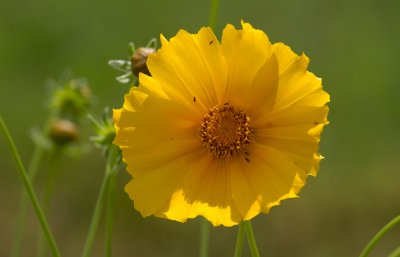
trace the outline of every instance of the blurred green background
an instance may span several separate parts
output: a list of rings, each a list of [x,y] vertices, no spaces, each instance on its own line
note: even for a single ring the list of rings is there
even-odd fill
[[[325,89],[331,94],[330,124],[323,133],[320,152],[325,156],[318,178],[310,178],[299,199],[286,201],[267,215],[259,215],[253,223],[262,256],[287,257],[332,257],[357,256],[375,232],[400,212],[399,190],[400,178],[400,105],[398,99],[400,95],[399,75],[400,63],[400,2],[372,0],[303,1],[275,0],[266,1],[246,0],[224,1],[220,2],[217,35],[228,22],[239,26],[242,19],[265,31],[273,42],[281,41],[289,45],[298,53],[305,52],[311,59],[310,70],[323,79]],[[0,0],[0,110],[16,141],[25,163],[29,160],[34,146],[29,137],[30,128],[41,126],[45,119],[46,79],[59,77],[65,69],[71,69],[75,75],[87,78],[96,97],[93,113],[98,116],[105,106],[120,107],[127,87],[116,82],[115,77],[121,74],[106,65],[109,59],[127,59],[127,45],[131,40],[137,45],[145,45],[149,39],[163,33],[168,39],[182,27],[193,33],[208,22],[209,2],[203,1],[171,0],[167,1],[23,0]],[[79,256],[83,245],[91,215],[104,171],[104,160],[98,148],[78,158],[67,158],[61,163],[49,217],[63,256]],[[122,189],[130,178],[124,172],[119,175],[113,256],[129,256],[197,256],[199,219],[182,224],[155,218],[141,218]],[[21,185],[4,140],[0,137],[0,256],[7,256],[13,239]],[[237,228],[218,227],[211,230],[210,257],[233,256]],[[34,213],[30,211],[28,230],[24,239],[23,256],[33,256],[37,226]],[[400,229],[395,229],[378,246],[371,256],[385,256],[400,243]],[[93,256],[103,256],[103,232],[102,225],[98,234]],[[36,185],[39,191],[42,183],[39,179]],[[250,256],[246,247],[244,256]],[[89,128],[85,133],[92,134]]]

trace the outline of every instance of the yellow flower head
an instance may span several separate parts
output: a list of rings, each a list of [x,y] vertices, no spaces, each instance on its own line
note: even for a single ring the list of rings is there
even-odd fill
[[[203,28],[195,35],[182,30],[168,41],[161,35],[162,48],[148,57],[147,63],[151,76],[140,74],[140,86],[132,89],[126,96],[123,108],[114,111],[114,120],[117,132],[114,143],[120,147],[129,172],[133,178],[125,189],[134,203],[135,208],[144,216],[152,215],[182,222],[201,214],[214,225],[233,226],[244,220],[250,220],[261,212],[268,213],[271,207],[279,204],[281,200],[294,197],[305,184],[307,175],[316,175],[321,157],[318,152],[320,134],[327,121],[329,95],[322,89],[321,80],[307,70],[309,59],[304,55],[298,56],[288,47],[281,43],[271,44],[266,34],[247,23],[242,23],[242,29],[238,30],[227,24],[220,43],[210,28]]]

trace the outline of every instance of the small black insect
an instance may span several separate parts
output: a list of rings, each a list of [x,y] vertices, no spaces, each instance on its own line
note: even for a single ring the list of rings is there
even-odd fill
[[[245,160],[248,162],[250,162],[250,159],[246,157]]]
[[[196,102],[196,97],[193,97],[193,102]]]
[[[210,46],[213,42],[213,40],[212,40],[209,42]]]

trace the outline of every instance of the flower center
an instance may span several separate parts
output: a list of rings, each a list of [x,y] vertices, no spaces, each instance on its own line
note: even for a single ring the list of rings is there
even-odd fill
[[[231,157],[241,152],[246,153],[244,147],[249,144],[254,131],[250,125],[250,117],[245,113],[239,109],[226,103],[223,105],[217,105],[211,108],[204,116],[201,122],[200,132],[200,136],[204,145],[208,147],[209,151],[215,154],[216,157],[223,158],[227,156]]]

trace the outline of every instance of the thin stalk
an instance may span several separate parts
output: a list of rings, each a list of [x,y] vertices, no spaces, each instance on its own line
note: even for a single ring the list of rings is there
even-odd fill
[[[13,257],[19,257],[21,252],[22,236],[23,236],[26,224],[28,205],[29,198],[25,191],[22,191],[20,198],[19,208],[19,212],[17,216],[16,231],[13,245],[11,249],[11,253],[10,256]]]
[[[23,190],[20,197],[19,204],[19,212],[17,216],[16,229],[13,246],[11,252],[10,257],[18,257],[20,256],[22,240],[25,229],[27,217],[27,213],[29,200],[28,196],[25,190]],[[33,184],[38,170],[38,168],[43,156],[44,150],[43,146],[40,144],[35,144],[35,146],[30,162],[28,166],[28,175],[32,184]],[[56,112],[51,112],[48,117],[43,128],[42,133],[46,134],[48,130],[51,123],[56,115]]]
[[[56,152],[54,152],[51,161],[49,169],[47,172],[46,185],[44,195],[44,205],[43,205],[45,215],[48,215],[48,212],[50,208],[51,199],[53,191],[55,179],[57,171],[57,167],[60,159],[61,159],[61,154],[60,149],[56,149]],[[47,249],[45,243],[45,235],[40,231],[38,231],[37,249],[36,254],[37,257],[41,257],[46,256],[46,251]]]
[[[21,193],[19,203],[19,212],[17,216],[16,228],[16,232],[12,249],[10,257],[19,257],[22,247],[21,247],[23,235],[25,230],[27,217],[28,211],[27,213],[29,200],[27,193],[24,189]],[[30,163],[28,167],[28,174],[32,184],[35,177],[40,163],[42,159],[44,151],[43,147],[39,144],[36,144]]]
[[[388,257],[400,257],[400,246],[398,247],[392,252],[390,254]]]
[[[37,243],[36,254],[37,257],[41,257],[46,256],[46,252],[45,237],[44,233],[43,233],[40,231],[38,231]]]
[[[360,257],[365,257],[369,255],[373,248],[384,235],[388,232],[396,225],[399,223],[400,223],[400,215],[393,219],[380,230],[371,240],[364,249],[360,255]]]
[[[234,257],[241,257],[242,251],[243,251],[244,237],[245,228],[244,230],[244,224],[242,221],[239,225],[237,237],[235,249]]]
[[[246,221],[243,221],[247,238],[248,240],[251,253],[252,257],[260,257],[260,256],[256,242],[253,230],[252,225],[250,220]]]
[[[110,174],[109,182],[108,187],[107,208],[106,211],[106,219],[105,240],[105,256],[107,257],[111,257],[112,255],[112,244],[113,232],[112,228],[113,228],[114,215],[115,211],[115,195],[117,179],[117,174],[118,174],[116,169],[113,169],[112,174]]]
[[[5,124],[1,115],[0,116],[0,128],[6,139],[9,149],[10,150],[14,161],[25,188],[31,201],[40,224],[48,242],[50,246],[52,253],[54,257],[60,257],[61,255],[58,248],[48,224],[47,220],[43,213],[36,195],[34,191],[22,161],[19,154],[17,150],[14,142]]]
[[[99,194],[96,203],[95,209],[93,213],[91,222],[81,257],[89,257],[93,244],[95,238],[96,232],[100,219],[102,210],[106,196],[107,190],[109,184],[110,176],[115,168],[116,164],[115,152],[114,147],[111,147],[110,151],[107,158],[106,169]]]
[[[217,19],[218,14],[219,0],[211,0],[211,3],[209,15],[209,25],[212,30],[215,31],[216,27]]]
[[[104,176],[99,194],[97,200],[95,208],[92,217],[88,234],[85,243],[82,255],[80,256],[84,257],[88,257],[90,253],[93,243],[95,236],[95,235],[100,218],[101,212],[104,202],[105,195],[108,182],[108,175],[104,175]]]
[[[207,220],[203,218],[200,221],[200,243],[199,256],[202,257],[206,257],[208,256],[209,240],[210,228]]]

